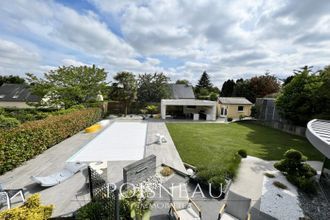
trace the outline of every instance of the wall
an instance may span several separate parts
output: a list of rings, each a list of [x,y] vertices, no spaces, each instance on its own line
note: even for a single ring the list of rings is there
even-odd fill
[[[246,116],[250,116],[251,115],[251,111],[252,105],[239,105],[233,104],[229,105],[218,103],[218,107],[217,112],[219,117],[221,112],[221,107],[223,106],[227,106],[227,118],[233,118],[235,119],[240,117],[240,115]],[[238,106],[243,106],[243,111],[239,112],[238,110]]]
[[[256,107],[257,113],[256,118],[259,119],[259,123],[281,130],[285,132],[305,137],[305,135],[306,127],[297,126],[290,123],[286,120],[283,118],[281,118],[277,110],[276,105],[276,99],[274,98],[257,98],[255,105]]]
[[[126,183],[130,183],[134,184],[134,185],[142,182],[146,180],[147,178],[156,174],[156,157],[155,155],[151,155],[141,160],[134,162],[131,164],[123,168],[123,182]]]
[[[34,106],[27,105],[25,102],[6,102],[0,101],[0,107],[13,108],[34,108]]]

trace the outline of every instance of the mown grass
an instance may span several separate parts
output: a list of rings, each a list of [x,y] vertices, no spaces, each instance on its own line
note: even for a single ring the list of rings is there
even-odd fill
[[[200,123],[167,123],[167,127],[183,161],[208,171],[206,176],[216,176],[216,173],[222,173],[229,170],[229,174],[235,174],[239,165],[239,161],[236,157],[237,151],[241,149],[246,150],[248,155],[258,157],[267,160],[279,160],[283,158],[283,154],[289,149],[295,149],[300,151],[311,160],[322,160],[322,155],[310,144],[306,138],[286,133],[275,129],[251,122],[241,122],[226,124]]]

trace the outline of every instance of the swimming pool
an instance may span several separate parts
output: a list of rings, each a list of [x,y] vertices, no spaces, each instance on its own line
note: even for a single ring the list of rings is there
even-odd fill
[[[119,121],[115,121],[105,129],[70,158],[67,162],[86,162],[109,161],[133,161],[142,159],[144,156],[145,147],[146,143],[147,127],[147,123],[145,122]]]

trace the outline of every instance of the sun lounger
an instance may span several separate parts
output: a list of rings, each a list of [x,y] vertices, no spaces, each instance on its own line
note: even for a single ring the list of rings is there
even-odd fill
[[[39,184],[44,187],[50,187],[58,184],[68,179],[81,170],[86,167],[86,164],[74,163],[68,163],[64,168],[64,169],[58,172],[48,176],[41,177],[35,176],[31,176],[31,179],[35,182]]]
[[[5,201],[7,204],[7,208],[10,209],[11,207],[11,200],[15,198],[16,196],[20,196],[23,203],[25,202],[25,198],[24,194],[23,189],[3,189],[3,187],[1,183],[0,186],[0,202]]]
[[[245,197],[237,194],[231,191],[229,191],[226,202],[221,208],[219,214],[218,219],[221,220],[250,220],[250,215],[249,211],[251,202],[251,199]]]

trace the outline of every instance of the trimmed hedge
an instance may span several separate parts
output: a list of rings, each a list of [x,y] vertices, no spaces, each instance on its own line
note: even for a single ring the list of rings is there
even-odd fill
[[[0,130],[0,175],[7,171],[11,170],[56,144],[73,135],[101,119],[101,109],[97,108],[90,108],[88,109],[78,110],[67,114],[55,116],[50,116],[42,120],[33,121],[24,123],[18,127],[7,130]]]

